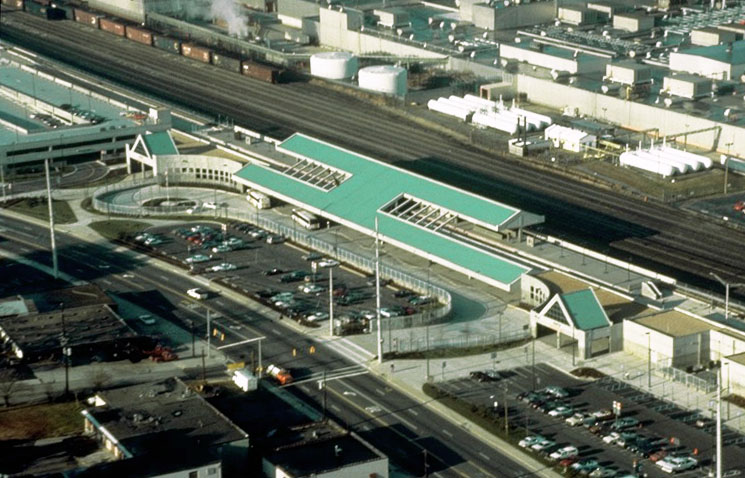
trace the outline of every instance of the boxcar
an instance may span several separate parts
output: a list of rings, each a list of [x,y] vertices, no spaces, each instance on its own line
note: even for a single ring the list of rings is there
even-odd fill
[[[65,13],[65,18],[70,20],[74,20],[74,8],[72,5],[66,4],[59,4],[55,3],[54,6],[64,11]]]
[[[279,80],[279,69],[271,66],[247,60],[242,62],[242,66],[241,73],[247,76],[269,83],[277,83]]]
[[[212,53],[210,49],[199,46],[192,43],[183,43],[181,46],[181,51],[183,56],[187,57],[206,63],[211,63],[211,59]]]
[[[24,1],[22,0],[0,0],[0,3],[4,6],[10,7],[15,9],[22,10],[24,9]]]
[[[88,12],[77,7],[74,11],[75,17],[75,21],[81,23],[87,24],[96,28],[100,27],[99,26],[99,21],[100,15]]]
[[[48,20],[62,20],[66,18],[66,12],[62,9],[55,6],[51,6],[46,7],[46,16]]]
[[[124,24],[109,18],[100,18],[99,23],[100,29],[119,36],[125,36],[125,26]]]
[[[223,69],[237,73],[241,73],[241,60],[233,56],[223,54],[213,53],[212,60],[213,65]]]
[[[180,41],[167,36],[159,35],[153,35],[153,46],[157,48],[177,54],[181,54],[181,43]]]
[[[132,26],[126,26],[126,37],[131,40],[141,43],[149,45],[153,45],[153,34],[148,30],[143,28]]]

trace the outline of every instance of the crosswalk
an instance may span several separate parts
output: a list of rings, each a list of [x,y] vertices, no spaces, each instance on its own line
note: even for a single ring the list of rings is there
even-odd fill
[[[346,358],[349,359],[358,364],[365,365],[367,364],[377,356],[362,347],[343,337],[339,338],[338,337],[330,338],[323,337],[314,339],[318,342],[321,343],[334,350]]]
[[[328,382],[342,379],[362,375],[370,373],[366,368],[361,365],[352,365],[350,366],[344,367],[324,372],[315,372],[307,376],[302,377],[293,382],[293,385],[297,385],[310,382]]]

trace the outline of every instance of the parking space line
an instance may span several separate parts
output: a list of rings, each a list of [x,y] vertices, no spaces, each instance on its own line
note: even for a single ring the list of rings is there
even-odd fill
[[[489,461],[491,460],[489,456],[488,456],[484,453],[483,452],[479,452],[478,454],[485,459]]]

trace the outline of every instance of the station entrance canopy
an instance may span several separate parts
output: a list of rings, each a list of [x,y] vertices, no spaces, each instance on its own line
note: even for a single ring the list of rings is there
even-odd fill
[[[380,236],[382,240],[510,292],[530,267],[479,247],[467,239],[469,230],[478,227],[495,232],[503,232],[543,222],[543,216],[533,214],[478,196],[298,133],[276,145],[275,154],[262,156],[262,162],[243,167],[234,177],[236,181],[326,218],[370,235],[374,235],[376,219]]]

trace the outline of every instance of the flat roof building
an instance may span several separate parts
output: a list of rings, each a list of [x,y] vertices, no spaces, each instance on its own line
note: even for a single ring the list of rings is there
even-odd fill
[[[519,279],[532,268],[464,241],[460,236],[476,227],[501,233],[543,222],[543,216],[526,212],[458,189],[301,134],[294,134],[271,150],[263,152],[261,163],[247,165],[234,175],[236,181],[331,220],[369,235],[380,234],[381,239],[403,249],[422,256],[504,290],[511,291],[519,286]]]
[[[745,72],[745,39],[713,46],[692,48],[676,52],[671,52],[669,64],[671,70],[686,73],[699,75],[714,79],[726,80],[737,79]]]

